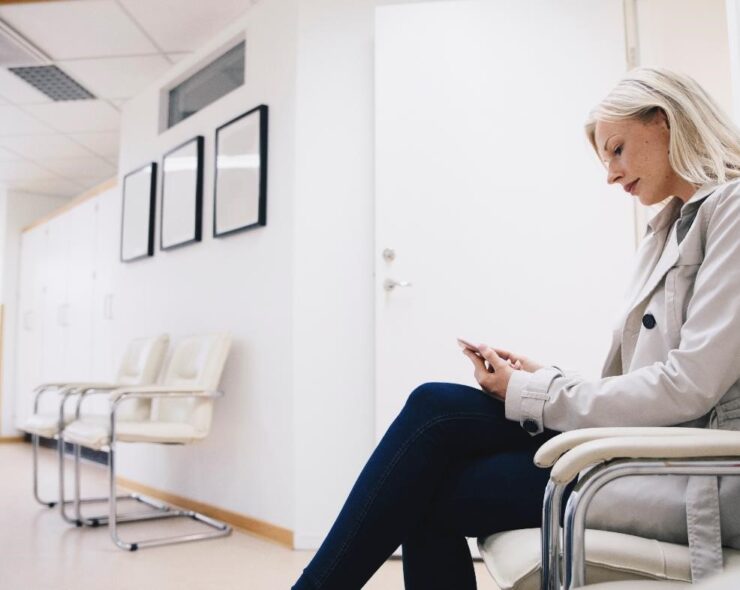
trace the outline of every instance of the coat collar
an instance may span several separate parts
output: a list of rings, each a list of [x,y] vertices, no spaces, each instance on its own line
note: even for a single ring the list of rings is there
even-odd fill
[[[648,251],[643,253],[639,263],[645,267],[640,269],[643,279],[638,282],[638,286],[633,293],[629,307],[630,312],[641,303],[651,294],[671,267],[675,265],[679,257],[679,243],[676,232],[672,231],[675,222],[681,218],[693,218],[703,202],[716,188],[718,184],[708,183],[699,188],[685,204],[679,197],[673,197],[665,207],[649,221],[646,239]]]
[[[657,233],[666,228],[671,226],[676,219],[685,215],[695,213],[705,198],[709,196],[715,189],[718,185],[715,183],[706,183],[699,188],[685,204],[680,198],[673,196],[661,211],[648,221],[646,234]]]

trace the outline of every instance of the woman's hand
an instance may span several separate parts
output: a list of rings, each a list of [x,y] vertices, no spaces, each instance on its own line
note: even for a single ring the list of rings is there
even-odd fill
[[[523,365],[518,360],[510,364],[509,359],[505,359],[498,355],[496,350],[484,345],[478,346],[478,353],[467,349],[463,349],[463,353],[473,362],[475,368],[474,375],[481,388],[486,392],[502,400],[506,398],[506,392],[511,374]]]
[[[526,357],[498,348],[493,349],[498,355],[498,356],[514,365],[518,365],[518,367],[527,372],[534,372],[544,367],[543,366]]]

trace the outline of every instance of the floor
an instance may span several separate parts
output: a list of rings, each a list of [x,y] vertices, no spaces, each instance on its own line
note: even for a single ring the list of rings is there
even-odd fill
[[[7,590],[129,590],[137,589],[184,590],[289,589],[313,554],[309,551],[294,551],[246,532],[236,532],[226,538],[173,546],[145,549],[133,553],[120,550],[112,544],[106,527],[77,529],[63,522],[57,511],[39,506],[31,495],[31,448],[28,443],[0,444],[0,505],[4,510],[0,538],[0,588]],[[369,590],[398,590],[403,588],[401,561],[391,558],[364,587]],[[143,535],[166,535],[196,525],[172,520],[122,526],[122,534],[135,535],[140,529]],[[83,472],[84,482],[91,493],[105,493],[106,472],[101,466],[85,463]],[[53,490],[55,458],[53,450],[41,449],[41,469],[45,475],[42,489]],[[482,563],[476,562],[476,570],[479,590],[496,590]],[[97,512],[105,512],[104,504]]]

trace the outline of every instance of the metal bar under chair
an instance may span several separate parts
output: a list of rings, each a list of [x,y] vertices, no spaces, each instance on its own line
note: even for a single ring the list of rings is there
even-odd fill
[[[118,548],[134,552],[140,548],[151,547],[202,540],[226,536],[232,532],[232,526],[194,511],[174,509],[162,503],[161,508],[166,515],[188,517],[215,529],[213,532],[200,533],[152,539],[130,543],[122,540],[118,534],[118,522],[125,522],[117,515],[116,484],[116,464],[115,460],[116,444],[116,412],[119,405],[129,397],[213,397],[220,397],[222,393],[216,392],[205,395],[197,392],[190,393],[180,392],[176,395],[163,393],[157,394],[148,394],[125,392],[113,402],[110,415],[109,472],[110,497],[108,525],[111,538]],[[132,522],[140,519],[131,518],[128,522]]]

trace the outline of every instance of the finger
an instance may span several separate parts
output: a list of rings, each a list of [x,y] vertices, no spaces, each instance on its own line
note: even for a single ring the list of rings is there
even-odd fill
[[[492,349],[502,358],[506,360],[510,360],[514,361],[517,360],[517,355],[507,350],[499,348],[493,347]]]
[[[474,352],[467,349],[465,349],[461,352],[471,360],[476,367],[484,368],[484,363],[483,359],[480,354]]]
[[[486,346],[481,349],[480,351],[483,357],[489,362],[492,367],[496,370],[500,368],[508,366],[508,362],[504,360],[497,354],[495,350],[491,348]]]
[[[522,368],[522,364],[520,360],[516,360],[514,367],[518,370]]]

